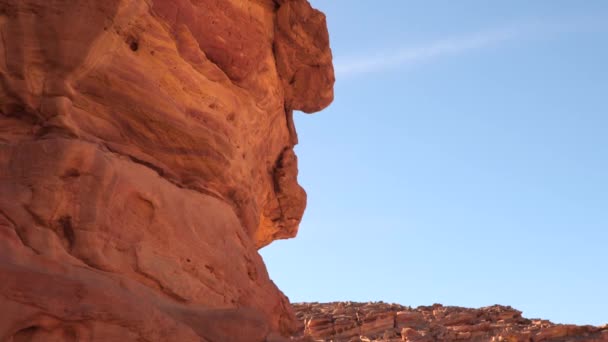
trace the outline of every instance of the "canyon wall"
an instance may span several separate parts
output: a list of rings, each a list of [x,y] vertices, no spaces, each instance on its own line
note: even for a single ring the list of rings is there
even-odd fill
[[[0,341],[266,341],[290,335],[297,325],[288,301],[270,279],[257,250],[275,240],[295,236],[306,202],[306,194],[297,182],[297,160],[292,148],[298,142],[291,111],[318,112],[333,100],[333,67],[324,15],[302,0],[0,0]]]

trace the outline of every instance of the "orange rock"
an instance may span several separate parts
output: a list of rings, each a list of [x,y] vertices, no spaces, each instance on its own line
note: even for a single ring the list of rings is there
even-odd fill
[[[411,341],[421,337],[420,333],[418,333],[415,329],[411,328],[402,328],[401,332],[400,333],[403,341]]]
[[[424,317],[421,312],[409,311],[402,311],[396,313],[396,317],[395,319],[396,323],[396,327],[399,329],[411,327],[412,328],[417,328],[425,325],[426,323]]]
[[[288,107],[310,113],[320,110],[333,101],[333,92],[334,76],[331,51],[327,47],[329,43],[329,38],[327,30],[318,28],[326,28],[325,16],[320,12],[314,9],[305,1],[279,0],[280,5],[277,16],[276,37],[274,44],[278,70],[284,85],[286,93],[286,103]]]
[[[364,319],[361,325],[361,335],[368,336],[368,337],[375,336],[383,334],[386,330],[392,330],[395,326],[395,313],[390,311],[385,313],[375,313],[364,318]]]
[[[273,332],[287,337],[297,326],[287,299],[270,280],[257,250],[276,239],[295,236],[306,202],[306,194],[297,183],[297,160],[292,148],[297,141],[292,110],[317,111],[328,105],[333,97],[333,70],[324,16],[303,0],[275,1],[215,0],[103,0],[54,1],[40,0],[5,0],[0,2],[0,189],[0,335],[3,340],[37,340],[262,341]]]

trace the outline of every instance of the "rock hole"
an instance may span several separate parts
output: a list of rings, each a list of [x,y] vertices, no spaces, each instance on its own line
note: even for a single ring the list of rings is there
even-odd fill
[[[12,341],[15,342],[28,342],[34,340],[35,335],[40,328],[41,327],[35,326],[31,326],[20,330],[13,335],[13,337]]]
[[[58,222],[61,228],[62,228],[62,232],[63,236],[67,242],[70,249],[72,248],[75,240],[75,235],[71,220],[71,216],[66,215],[59,218]]]
[[[129,46],[132,51],[138,51],[139,47],[139,43],[138,42],[134,40],[135,41],[130,42]]]
[[[248,278],[249,276],[250,280],[255,281],[258,279],[258,275],[257,270],[255,266],[251,261],[252,260],[247,259],[247,265],[246,263]]]
[[[64,173],[63,177],[66,178],[78,178],[80,175],[80,171],[74,168],[70,168]]]

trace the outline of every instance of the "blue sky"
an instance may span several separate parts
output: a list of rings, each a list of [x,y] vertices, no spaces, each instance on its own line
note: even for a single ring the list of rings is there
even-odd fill
[[[414,306],[437,303],[473,307],[500,304],[515,306],[529,318],[542,317],[561,323],[608,324],[608,1],[376,1],[316,0],[310,2],[327,14],[337,76],[334,104],[315,115],[295,114],[299,138],[299,180],[308,193],[308,206],[297,238],[276,242],[261,250],[272,278],[292,301],[380,300]]]

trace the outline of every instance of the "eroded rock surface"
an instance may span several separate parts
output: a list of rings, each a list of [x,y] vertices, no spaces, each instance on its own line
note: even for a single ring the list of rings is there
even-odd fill
[[[67,1],[29,0],[0,0],[0,341],[263,341],[269,336],[287,336],[294,330],[296,322],[285,296],[272,283],[257,250],[276,239],[294,237],[306,203],[306,194],[297,183],[297,161],[292,149],[297,140],[291,111],[317,112],[332,101],[334,79],[325,18],[304,0],[87,0]]]
[[[299,303],[293,304],[297,317],[300,322],[299,331],[317,341],[353,342],[368,341],[400,341],[419,342],[450,341],[507,342],[538,342],[547,341],[562,342],[571,341],[608,342],[608,325],[601,327],[555,324],[547,320],[523,318],[521,312],[510,307],[498,305],[477,309],[443,306],[439,304],[414,308],[380,302],[361,303],[349,302],[335,302],[333,303]]]

